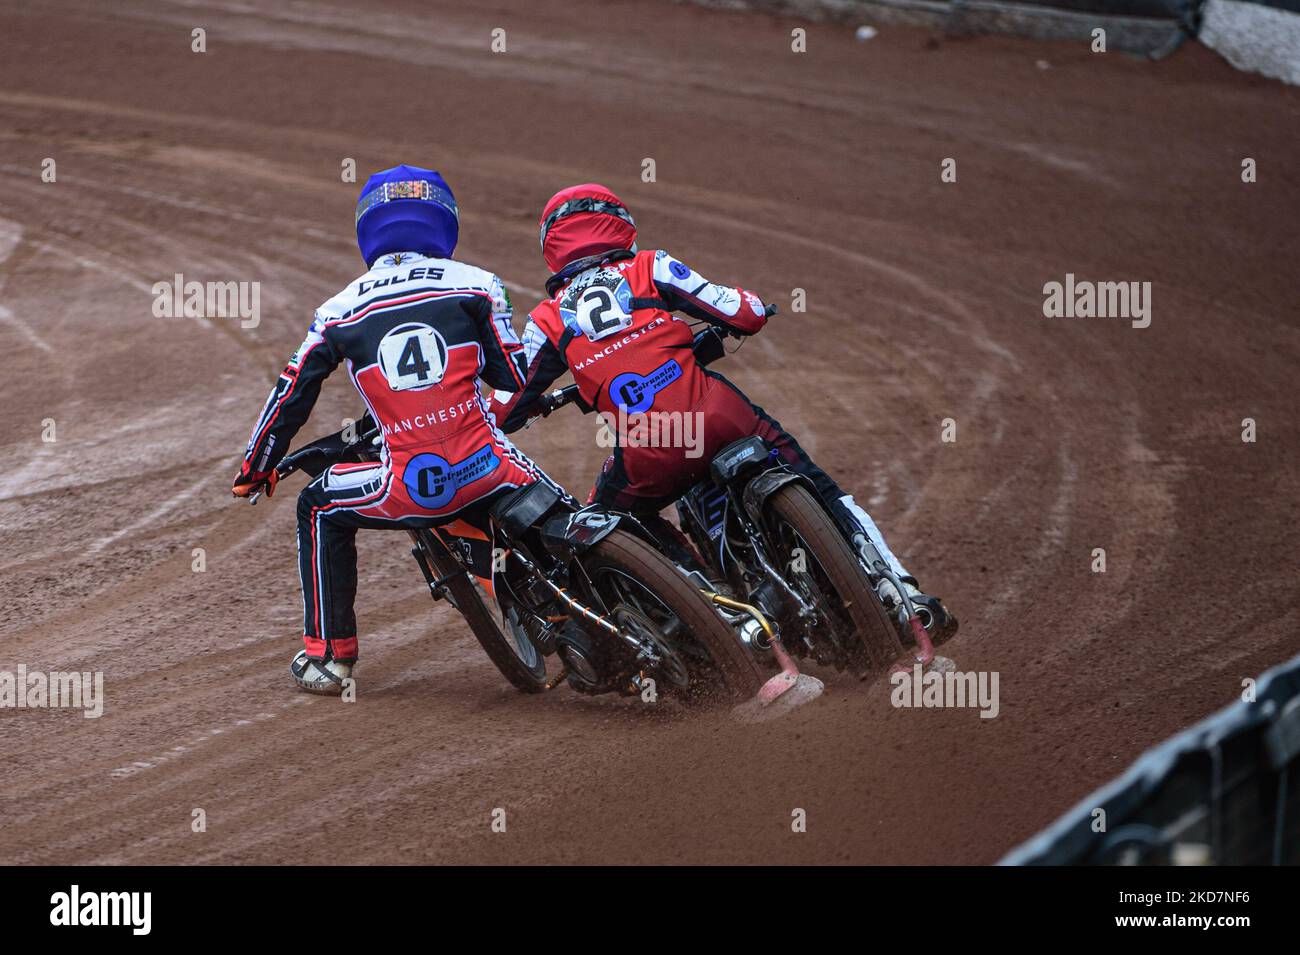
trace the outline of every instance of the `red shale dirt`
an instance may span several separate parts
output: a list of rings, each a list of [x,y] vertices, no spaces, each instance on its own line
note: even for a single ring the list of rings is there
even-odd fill
[[[1158,64],[1022,39],[937,40],[901,27],[859,44],[849,28],[809,25],[807,54],[790,53],[790,21],[662,3],[374,3],[183,3],[0,3],[0,348],[5,360],[0,438],[9,464],[0,480],[0,669],[103,670],[107,703],[98,721],[69,710],[0,710],[0,863],[349,863],[722,862],[991,863],[1167,735],[1237,698],[1242,680],[1300,651],[1296,542],[1300,91],[1241,73],[1195,45]],[[536,214],[555,188],[596,179],[624,194],[650,246],[782,303],[783,313],[723,366],[873,512],[895,548],[964,620],[950,651],[962,668],[999,672],[1002,711],[894,709],[884,678],[864,684],[830,673],[825,697],[781,722],[743,727],[726,714],[556,693],[528,699],[506,687],[454,612],[431,603],[401,535],[361,534],[359,702],[300,695],[286,671],[299,642],[293,479],[255,509],[231,500],[228,483],[268,387],[303,335],[314,307],[362,270],[351,233],[357,184],[339,181],[345,157],[366,173],[402,161],[441,168],[462,202],[462,256],[510,282],[520,323],[546,278],[536,243]],[[1153,323],[1043,317],[1042,286],[1071,272],[1082,279],[1152,281]],[[262,323],[154,317],[152,285],[179,272],[189,281],[260,281]],[[603,457],[592,422],[572,412],[522,434],[518,443],[581,495]],[[327,384],[304,440],[335,429],[359,404],[344,374]],[[191,28],[206,28],[208,53],[191,53]],[[958,182],[940,182],[942,158],[957,159]],[[807,313],[789,310],[791,289],[807,289]],[[507,29],[507,53],[489,51],[493,28]],[[1244,157],[1258,161],[1258,183],[1240,181]],[[956,419],[957,442],[940,442],[940,421]],[[57,160],[57,183],[40,181],[43,158]],[[791,833],[793,809],[807,810],[807,833]],[[1106,548],[1107,572],[1091,572],[1094,547]],[[507,810],[507,832],[489,829],[495,807]],[[645,157],[655,158],[658,182],[640,181]],[[1258,441],[1241,441],[1244,417],[1257,421]],[[193,809],[206,811],[207,832],[191,832]]]

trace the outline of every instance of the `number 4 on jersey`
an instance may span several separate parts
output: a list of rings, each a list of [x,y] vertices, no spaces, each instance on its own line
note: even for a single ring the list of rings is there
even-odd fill
[[[425,324],[401,325],[386,334],[380,342],[378,350],[378,362],[388,381],[390,388],[396,391],[411,390],[429,387],[441,381],[446,371],[447,346],[443,338],[436,330]]]

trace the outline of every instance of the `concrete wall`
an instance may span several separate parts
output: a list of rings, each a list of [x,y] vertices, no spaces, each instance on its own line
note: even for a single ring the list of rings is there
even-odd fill
[[[1106,28],[1108,49],[1138,54],[1160,56],[1174,48],[1184,35],[1174,11],[1191,0],[1115,0],[1107,5],[1095,0],[1060,0],[1077,8],[1105,5],[1109,13],[1067,8],[1036,2],[1004,2],[1000,0],[689,0],[702,5],[731,10],[747,10],[792,16],[815,21],[838,21],[857,25],[902,24],[936,29],[951,34],[1007,33],[1042,39],[1090,41],[1093,28]]]
[[[1253,71],[1300,86],[1300,12],[1239,0],[1208,0],[1203,9],[1202,21],[1198,39],[1217,52],[1239,69]]]

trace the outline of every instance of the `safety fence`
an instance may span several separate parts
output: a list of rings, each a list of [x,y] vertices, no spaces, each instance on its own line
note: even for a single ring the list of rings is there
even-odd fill
[[[1143,754],[1121,777],[1086,798],[1041,833],[1012,851],[1000,863],[1004,865],[1209,864],[1221,865],[1300,864],[1300,656],[1263,674],[1255,686],[1242,692],[1247,698],[1213,715]]]

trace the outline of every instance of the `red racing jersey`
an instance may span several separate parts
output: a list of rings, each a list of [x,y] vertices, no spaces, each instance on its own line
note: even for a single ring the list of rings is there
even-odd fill
[[[522,339],[528,364],[525,386],[515,394],[495,394],[492,409],[507,434],[527,422],[537,398],[566,370],[571,371],[586,406],[602,413],[690,412],[698,408],[717,380],[700,369],[692,353],[693,329],[672,313],[679,311],[741,334],[755,334],[766,322],[764,304],[758,296],[743,289],[712,283],[663,250],[648,250],[635,253],[614,253],[571,278],[531,312]]]
[[[526,369],[523,348],[512,327],[510,298],[498,276],[463,263],[412,253],[385,254],[373,268],[319,308],[305,340],[284,369],[253,430],[240,473],[253,479],[270,471],[288,450],[290,441],[308,417],[325,378],[342,362],[382,433],[384,484],[375,508],[394,514],[451,514],[502,486],[523,486],[536,478],[536,470],[495,426],[479,387],[480,378],[494,389],[513,390],[523,387]]]

